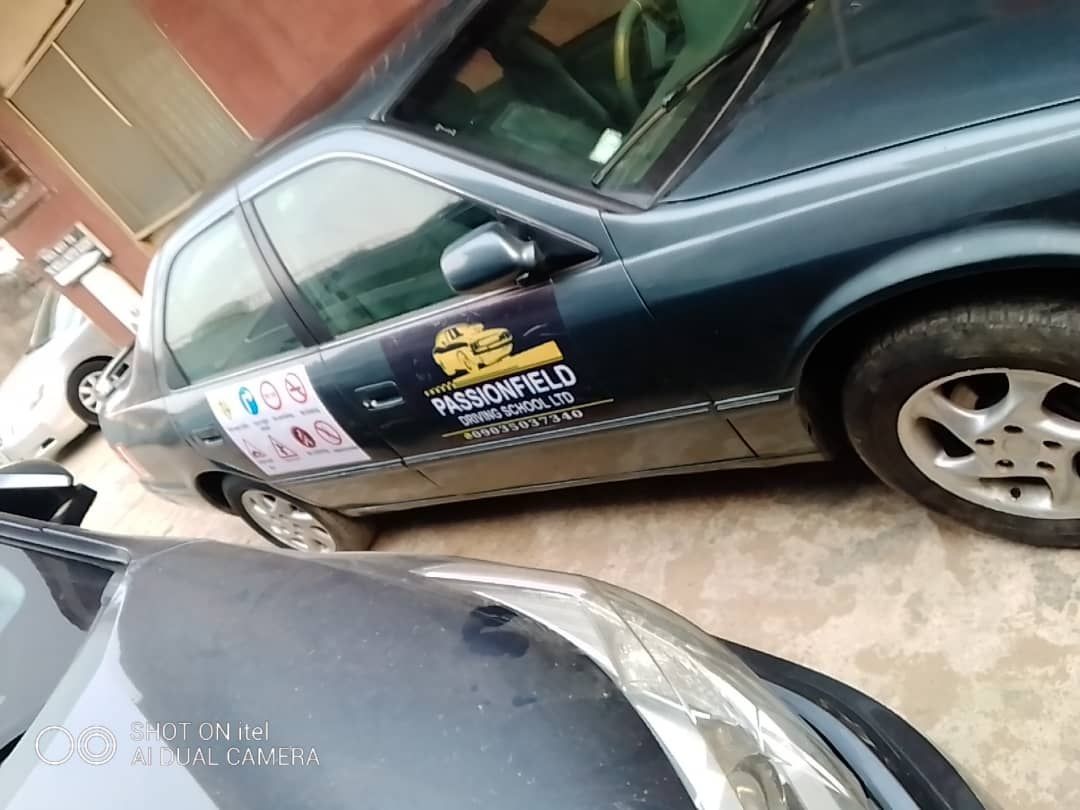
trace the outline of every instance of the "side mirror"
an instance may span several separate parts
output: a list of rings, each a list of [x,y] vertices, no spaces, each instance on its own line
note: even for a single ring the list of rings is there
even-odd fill
[[[79,526],[96,497],[96,491],[75,483],[71,473],[57,463],[45,460],[35,460],[8,464],[0,467],[0,511],[24,517],[66,525]]]
[[[441,258],[441,269],[448,284],[455,292],[473,292],[491,288],[538,266],[541,260],[540,253],[535,243],[517,238],[501,223],[493,222],[484,225],[461,237],[445,249]]]

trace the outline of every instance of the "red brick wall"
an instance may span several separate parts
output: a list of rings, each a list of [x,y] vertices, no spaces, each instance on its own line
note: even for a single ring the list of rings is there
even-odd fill
[[[252,137],[260,140],[276,135],[328,105],[349,87],[393,36],[414,16],[426,0],[140,0],[144,9],[188,63]],[[8,106],[0,103],[0,137],[50,190],[50,196],[4,237],[28,258],[55,241],[77,221],[81,221],[113,250],[113,266],[140,290],[150,255],[93,197],[84,192],[52,150],[39,139]],[[91,318],[118,339],[127,332],[87,291],[77,287],[64,290]]]
[[[276,135],[336,99],[375,57],[391,37],[415,14],[425,0],[165,0],[141,0],[145,9],[175,47],[220,100],[255,139]]]
[[[113,254],[112,266],[138,289],[142,288],[149,257],[123,227],[77,184],[53,152],[23,121],[7,104],[0,103],[0,139],[30,170],[49,191],[49,197],[39,204],[3,236],[29,260],[43,248],[54,243],[78,221],[83,222],[89,230],[109,247]],[[77,286],[62,290],[99,325],[116,340],[123,342],[131,339],[129,333],[89,292]]]

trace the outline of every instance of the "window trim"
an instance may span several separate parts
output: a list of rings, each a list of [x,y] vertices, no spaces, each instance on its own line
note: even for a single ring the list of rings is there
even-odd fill
[[[597,247],[574,235],[537,221],[531,217],[524,217],[469,192],[419,171],[375,155],[349,150],[334,150],[319,154],[285,169],[245,193],[242,198],[241,209],[249,220],[255,242],[267,246],[266,262],[270,271],[281,285],[284,296],[300,304],[294,309],[311,335],[324,337],[316,343],[321,349],[365,338],[427,318],[460,305],[466,294],[456,294],[440,302],[367,325],[335,337],[327,323],[303,294],[275,248],[272,240],[254,205],[255,199],[270,189],[298,174],[320,164],[342,160],[355,160],[381,166],[453,194],[464,200],[481,206],[496,215],[501,215],[575,245],[597,257],[601,252]],[[468,297],[475,302],[507,291],[504,287]],[[595,263],[595,257],[583,263],[558,270],[552,276]]]
[[[210,220],[185,238],[183,243],[172,249],[162,276],[160,286],[160,306],[155,308],[157,312],[154,340],[158,350],[153,353],[165,359],[165,364],[157,363],[159,383],[170,393],[196,388],[228,377],[238,372],[255,369],[298,352],[307,352],[317,344],[305,324],[299,317],[267,266],[250,230],[246,219],[239,207],[232,207],[223,214]],[[258,277],[271,297],[271,303],[281,309],[286,324],[301,343],[296,349],[257,360],[193,381],[178,361],[166,337],[166,310],[169,287],[177,261],[187,247],[212,228],[231,217],[241,232],[246,246],[256,267]]]
[[[284,303],[293,313],[300,324],[316,346],[324,344],[332,338],[330,329],[315,307],[301,291],[270,239],[268,232],[259,217],[252,198],[241,203],[239,210],[251,235],[251,240],[276,287],[280,290]]]
[[[481,170],[504,179],[577,204],[594,207],[602,211],[619,214],[638,214],[649,210],[656,203],[652,195],[631,191],[616,193],[604,193],[598,189],[573,186],[485,156],[477,152],[428,136],[418,128],[405,126],[392,121],[372,120],[372,129],[388,131],[392,137],[424,148],[455,161]]]
[[[324,162],[343,159],[353,159],[371,163],[396,171],[485,207],[497,213],[501,213],[522,223],[575,244],[583,249],[596,252],[596,246],[566,231],[540,222],[533,218],[520,215],[472,192],[408,166],[380,156],[358,150],[338,148],[320,153],[290,166],[244,193],[241,198],[241,204],[253,203],[254,198],[293,175]],[[429,144],[424,140],[421,144],[425,149]],[[501,177],[499,173],[491,172]]]

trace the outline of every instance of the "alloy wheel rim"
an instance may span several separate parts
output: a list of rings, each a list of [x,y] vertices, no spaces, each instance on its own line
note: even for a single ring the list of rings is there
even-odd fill
[[[328,530],[307,510],[273,493],[261,490],[248,490],[241,496],[241,503],[247,514],[256,524],[284,546],[298,550],[322,553],[335,551],[335,544]]]
[[[907,457],[931,481],[952,494],[976,504],[1013,515],[1045,519],[1080,519],[1080,383],[1060,375],[1028,369],[988,368],[961,372],[933,381],[914,392],[899,410],[897,428],[899,441]]]
[[[77,387],[77,392],[78,400],[86,410],[94,414],[99,414],[101,407],[101,401],[96,392],[96,386],[102,375],[102,371],[93,371],[83,377],[80,381]]]

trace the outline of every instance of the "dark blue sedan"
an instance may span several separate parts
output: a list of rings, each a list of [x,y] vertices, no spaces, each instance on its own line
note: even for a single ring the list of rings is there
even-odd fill
[[[1080,303],[1074,274],[1080,266],[1080,9],[1072,2],[840,0],[462,0],[432,5],[330,112],[267,150],[246,170],[199,206],[155,258],[130,375],[109,401],[102,419],[105,435],[151,490],[168,497],[196,497],[241,516],[276,544],[322,550],[364,548],[372,541],[371,512],[638,476],[808,461],[854,451],[889,484],[980,529],[1040,545],[1080,545]]]

